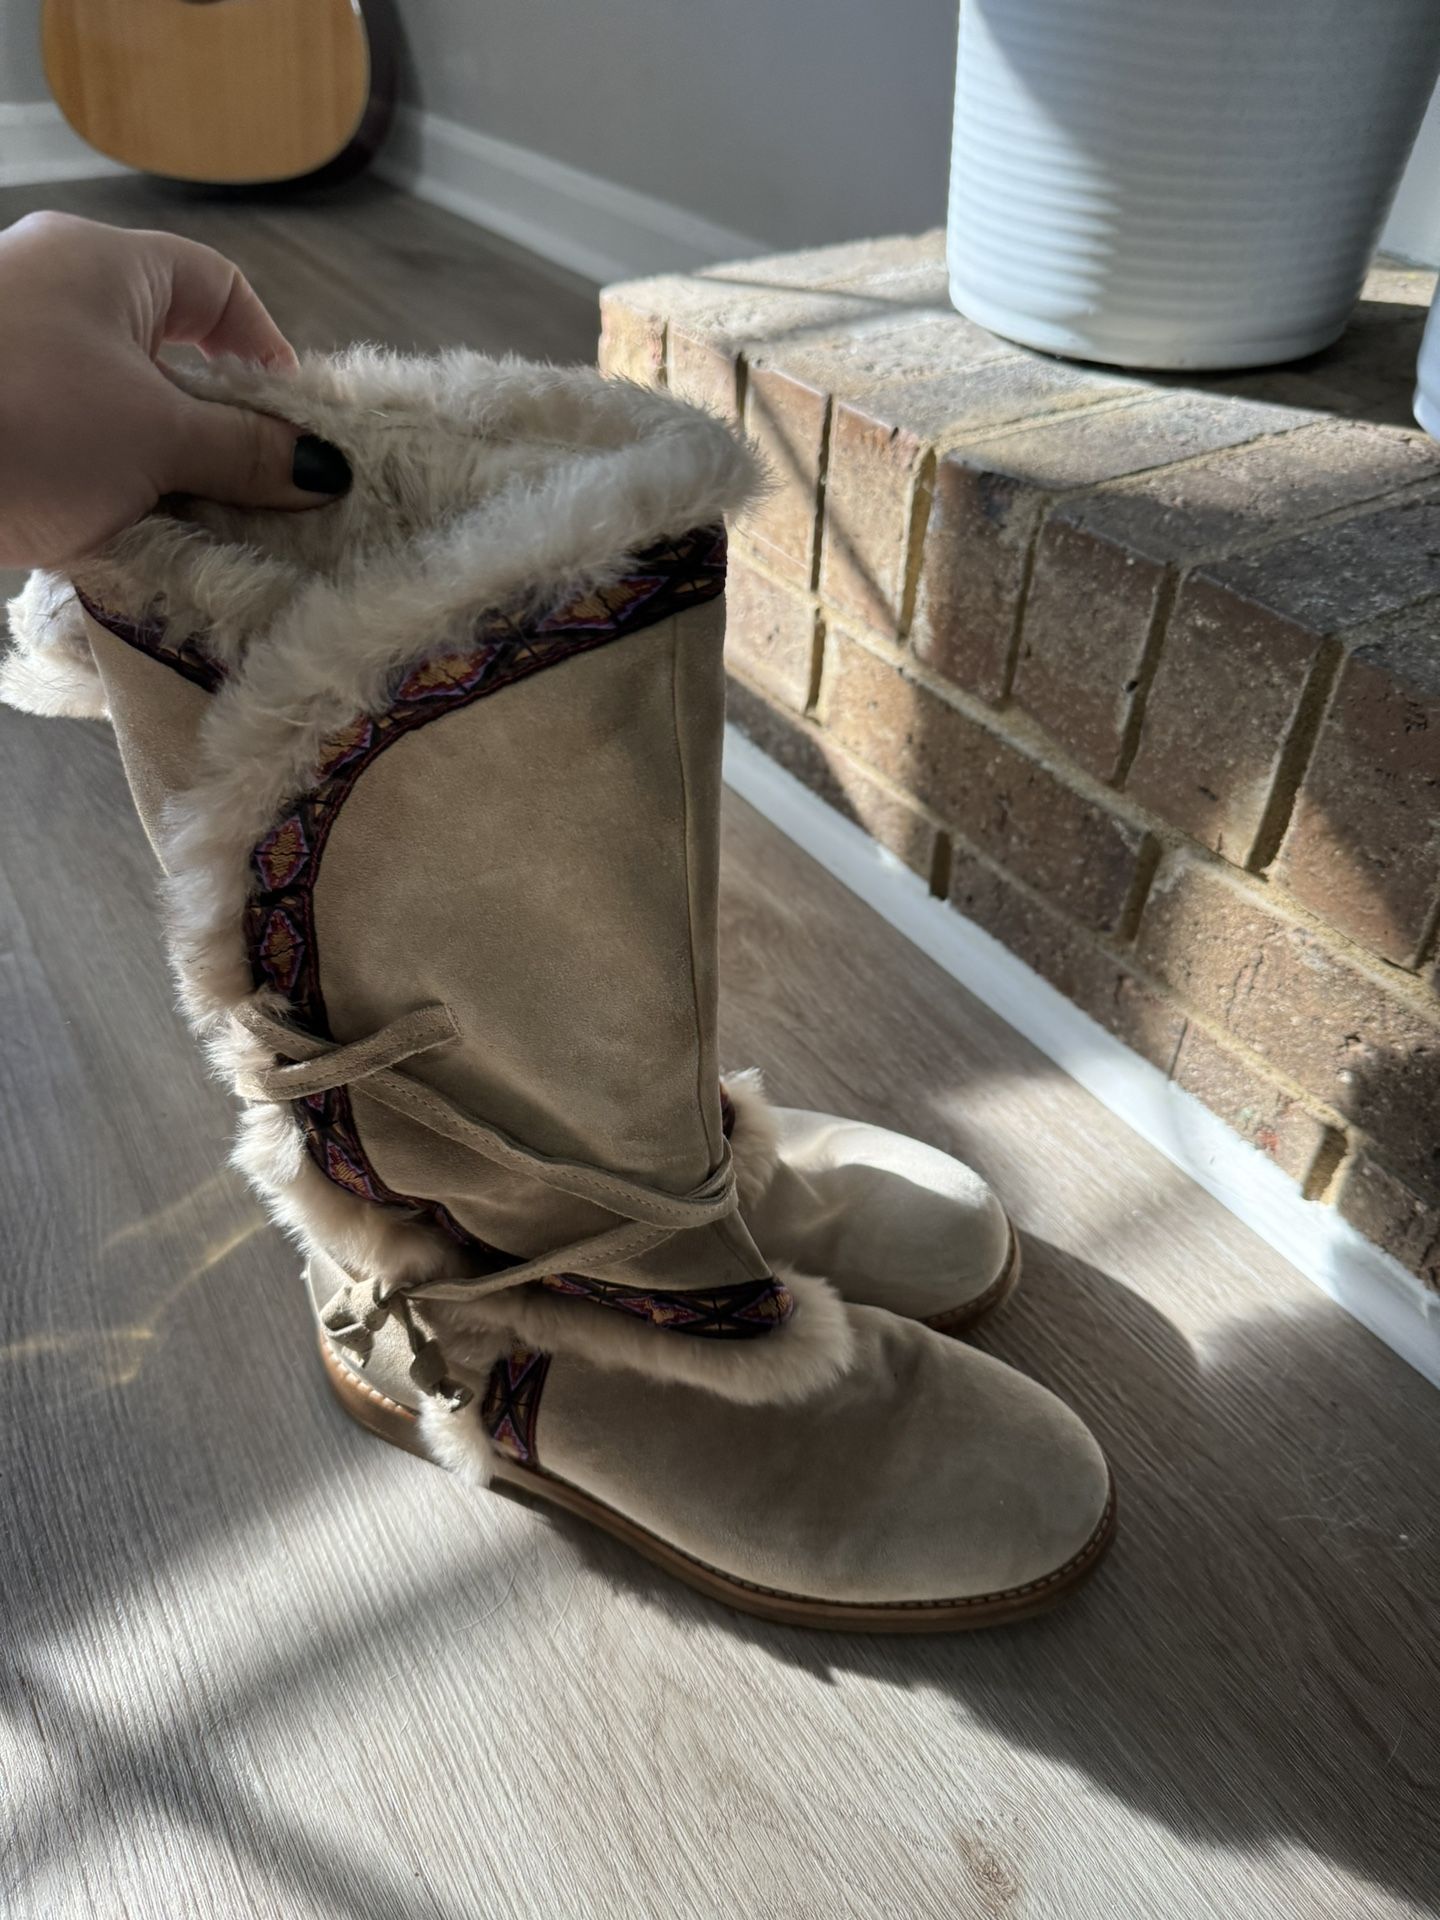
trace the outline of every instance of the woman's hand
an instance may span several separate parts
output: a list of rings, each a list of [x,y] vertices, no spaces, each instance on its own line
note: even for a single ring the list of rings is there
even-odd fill
[[[187,396],[161,370],[155,359],[165,342],[194,343],[207,357],[230,355],[278,369],[294,369],[297,357],[238,269],[210,248],[161,232],[123,230],[56,213],[40,213],[0,231],[0,565],[59,565],[88,551],[150,511],[163,493],[188,493],[239,505],[295,509],[318,506],[350,487],[350,468],[338,449],[271,416]]]

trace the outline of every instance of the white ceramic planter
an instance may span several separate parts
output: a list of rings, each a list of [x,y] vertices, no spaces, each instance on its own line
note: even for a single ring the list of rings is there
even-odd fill
[[[952,300],[965,315],[1013,340],[1065,355],[1142,368],[1216,368],[1277,362],[1321,349],[1344,329],[1440,67],[1440,0],[962,0],[948,244]]]
[[[1413,407],[1416,420],[1433,438],[1440,440],[1440,294],[1431,306],[1420,349]]]

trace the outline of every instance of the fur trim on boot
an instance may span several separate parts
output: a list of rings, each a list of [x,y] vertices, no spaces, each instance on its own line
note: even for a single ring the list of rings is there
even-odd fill
[[[724,1091],[734,1115],[730,1136],[742,1209],[756,1207],[773,1181],[780,1158],[779,1126],[772,1106],[765,1094],[761,1070],[753,1068],[724,1076]]]
[[[6,604],[13,646],[0,666],[0,699],[17,709],[46,717],[109,718],[108,701],[90,647],[81,608],[72,584],[58,575],[39,571],[32,573],[20,593]]]
[[[309,792],[337,735],[392,708],[397,685],[423,661],[467,648],[478,616],[503,606],[519,626],[606,589],[647,549],[744,508],[763,486],[755,456],[720,422],[673,399],[582,371],[557,371],[463,354],[412,362],[362,350],[333,361],[311,360],[295,378],[229,366],[193,378],[196,391],[272,411],[344,447],[357,477],[350,495],[310,514],[257,514],[194,502],[182,518],[156,514],[77,569],[73,583],[38,575],[18,604],[10,682],[31,706],[98,714],[107,705],[103,677],[87,659],[85,607],[153,647],[171,664],[202,663],[207,684],[190,775],[154,835],[165,866],[169,944],[183,1003],[219,1075],[241,1089],[274,1067],[274,1049],[229,1016],[255,1004],[288,1015],[277,996],[258,996],[244,926],[257,846],[297,796]],[[665,1305],[614,1312],[526,1287],[436,1311],[434,1318],[551,1350],[586,1350],[741,1399],[807,1392],[831,1380],[850,1355],[844,1317],[823,1285],[804,1281],[784,1295],[798,1325],[775,1343],[655,1338]],[[263,1102],[245,1110],[234,1159],[308,1255],[328,1254],[358,1279],[410,1284],[454,1272],[455,1240],[405,1207],[378,1206],[324,1175],[307,1149],[291,1103]],[[735,1166],[741,1197],[762,1192],[774,1157],[759,1083],[740,1082]]]

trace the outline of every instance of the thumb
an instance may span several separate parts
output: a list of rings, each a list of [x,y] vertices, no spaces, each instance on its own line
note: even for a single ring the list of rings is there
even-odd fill
[[[290,423],[240,406],[200,400],[178,393],[163,471],[158,478],[159,491],[187,493],[231,505],[288,509],[312,508],[348,492],[353,478],[349,462],[339,448],[313,434],[301,433]]]

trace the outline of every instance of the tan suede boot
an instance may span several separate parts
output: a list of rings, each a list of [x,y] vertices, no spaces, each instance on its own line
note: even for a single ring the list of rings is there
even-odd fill
[[[715,1057],[715,936],[720,782],[722,519],[754,489],[751,458],[720,424],[667,398],[581,375],[453,356],[434,364],[358,355],[289,377],[232,373],[205,390],[267,407],[344,447],[358,478],[345,501],[296,517],[196,509],[188,521],[151,519],[66,583],[38,578],[22,597],[6,696],[42,711],[109,711],[141,813],[168,873],[169,940],[184,1004],[218,1068],[247,1100],[240,1163],[305,1249],[330,1381],[358,1419],[456,1470],[581,1514],[729,1603],[784,1620],[910,1632],[1012,1619],[1050,1605],[1092,1570],[1113,1530],[1113,1500],[1104,1456],[1073,1413],[1016,1372],[897,1316],[842,1302],[823,1278],[777,1271],[742,1218]],[[756,1220],[778,1211],[778,1167],[756,1200]]]
[[[996,1194],[978,1173],[946,1153],[888,1129],[828,1114],[774,1107],[765,1099],[758,1072],[726,1076],[722,1095],[745,1219],[773,1262],[827,1278],[850,1302],[881,1307],[955,1336],[968,1330],[1007,1299],[1019,1281],[1021,1258],[1018,1238]]]

